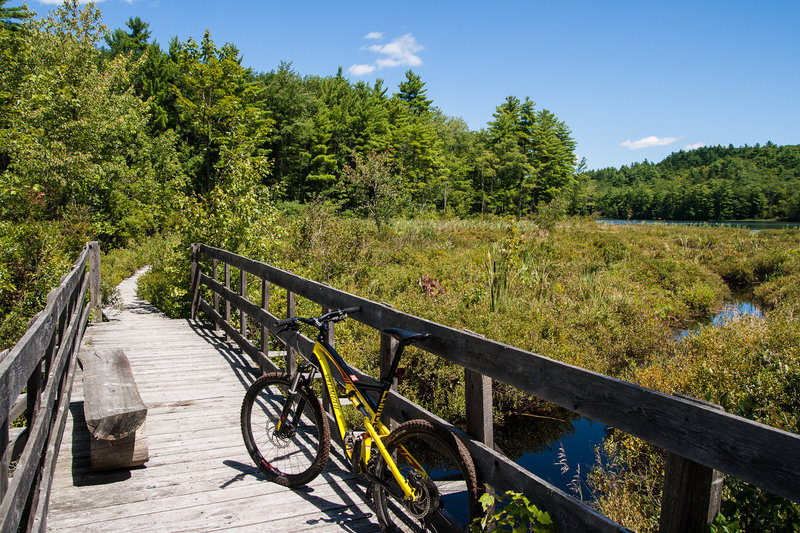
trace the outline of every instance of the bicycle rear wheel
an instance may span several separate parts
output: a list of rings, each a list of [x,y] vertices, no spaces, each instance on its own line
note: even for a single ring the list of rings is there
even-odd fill
[[[294,487],[308,483],[322,471],[328,459],[330,450],[330,437],[328,421],[314,392],[301,385],[292,401],[281,430],[276,428],[287,400],[291,382],[287,374],[280,372],[263,375],[251,385],[244,398],[241,411],[241,427],[245,444],[250,455],[260,470],[272,481],[285,486]]]
[[[383,531],[393,532],[444,531],[465,531],[477,513],[478,490],[474,465],[464,444],[451,432],[423,420],[412,420],[400,425],[384,440],[384,444],[403,475],[416,491],[417,499],[413,502],[405,502],[390,493],[403,494],[385,462],[380,455],[376,455],[373,473],[388,485],[388,489],[374,482],[370,487],[379,523]],[[373,453],[378,454],[377,449],[373,446]]]

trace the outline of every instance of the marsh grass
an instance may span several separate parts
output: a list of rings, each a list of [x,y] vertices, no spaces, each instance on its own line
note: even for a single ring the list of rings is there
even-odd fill
[[[800,400],[800,230],[754,232],[736,228],[668,226],[612,226],[577,217],[544,228],[531,221],[511,221],[492,217],[476,220],[399,220],[379,234],[368,221],[342,219],[325,210],[302,211],[281,222],[285,237],[272,256],[277,266],[427,319],[475,332],[495,340],[594,371],[626,379],[667,393],[680,392],[716,402],[732,412],[796,432]],[[657,527],[663,464],[662,453],[637,439],[614,432],[604,445],[603,462],[591,476],[597,504],[604,513],[635,530],[650,531]],[[426,352],[411,349],[405,357],[406,374],[400,384],[400,392],[456,424],[464,423],[463,370]],[[686,323],[715,313],[732,293],[744,290],[755,294],[765,309],[764,320],[741,318],[675,343],[674,331]],[[336,327],[336,347],[355,365],[377,377],[379,334],[351,320]],[[552,406],[497,383],[494,397],[497,423],[512,414],[552,416]],[[162,283],[153,285],[152,297],[163,297],[165,291],[181,291],[188,279],[188,261],[177,250],[154,275],[162,276]],[[316,314],[320,306],[298,300],[298,314]],[[421,278],[437,281],[436,298],[420,288]],[[277,288],[272,294],[274,309],[285,309],[285,298]],[[504,268],[487,269],[487,258],[505,257]],[[175,302],[186,298],[177,292],[164,301]],[[178,305],[172,305],[171,314],[186,312]]]

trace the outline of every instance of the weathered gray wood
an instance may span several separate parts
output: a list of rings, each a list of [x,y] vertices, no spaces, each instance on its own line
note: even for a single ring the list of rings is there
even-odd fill
[[[222,343],[223,336],[190,321],[166,319],[145,311],[133,295],[117,319],[89,329],[86,341],[96,348],[115,346],[123,339],[141,396],[149,408],[146,424],[150,459],[146,467],[125,472],[90,472],[89,444],[84,433],[71,434],[80,428],[80,420],[68,419],[56,471],[46,524],[48,531],[215,531],[230,528],[240,531],[378,531],[377,523],[365,499],[364,486],[356,483],[336,452],[325,471],[301,491],[266,482],[250,459],[240,437],[239,411],[246,387],[259,374],[244,366],[246,357],[235,348]],[[127,326],[127,320],[135,320],[136,335],[116,333]],[[178,337],[181,356],[175,359],[169,340]],[[73,405],[82,398],[81,380],[76,381]],[[194,367],[207,369],[216,363],[217,371],[192,372]],[[194,346],[187,345],[187,336],[194,336]],[[252,512],[256,509],[269,509],[269,513]],[[132,311],[127,310],[130,301],[135,305]]]
[[[231,325],[216,314],[211,307],[205,300],[201,300],[200,305],[200,309],[214,319],[218,319],[221,326],[228,338],[234,341],[256,364],[260,368],[264,371],[270,371],[269,369],[278,370],[277,366],[248,341],[241,336]]]
[[[87,259],[87,249],[84,250],[78,260],[64,279],[52,299],[20,340],[0,362],[0,413],[9,411],[18,396],[25,386],[29,377],[34,370],[45,353],[58,324],[58,319],[66,307],[74,291],[79,290],[85,294],[82,284],[87,278],[85,271]]]
[[[93,471],[99,471],[126,468],[131,468],[143,465],[149,461],[149,455],[148,442],[145,422],[140,427],[133,432],[116,440],[98,439],[91,435],[89,437],[91,466]]]
[[[16,532],[25,509],[25,504],[31,494],[36,491],[40,464],[51,429],[52,415],[55,408],[55,402],[62,376],[68,364],[74,363],[75,343],[80,341],[78,335],[88,317],[88,307],[84,306],[82,297],[74,310],[67,330],[62,337],[62,340],[43,393],[41,406],[35,422],[29,429],[29,437],[14,474],[9,484],[7,494],[0,504],[0,517],[4,518],[0,526],[0,532],[5,533]],[[84,276],[81,291],[83,295],[88,289],[88,277]],[[69,398],[63,400],[68,402]]]
[[[89,264],[90,294],[90,308],[93,313],[94,322],[102,322],[101,291],[100,246],[98,241],[92,241],[87,243]]]
[[[49,442],[45,451],[41,482],[35,502],[32,508],[34,512],[32,516],[30,531],[35,532],[45,532],[48,508],[55,467],[59,452],[69,409],[71,393],[73,386],[75,371],[77,364],[77,357],[73,357],[67,368],[67,373],[62,383],[56,415]],[[72,351],[78,352],[75,346]]]
[[[199,261],[200,256],[199,252],[199,248],[196,244],[192,244],[190,248],[191,257],[190,278],[190,289],[189,287],[191,316],[194,319],[196,315],[199,293],[200,282],[199,281],[199,275],[201,271]]]
[[[659,526],[659,533],[705,533],[720,511],[722,487],[724,476],[717,471],[669,452],[668,451],[665,464],[665,475]]]
[[[230,290],[230,265],[226,263],[224,265],[224,285],[225,289]],[[230,307],[231,309],[230,299],[226,298],[225,301],[225,308],[223,318],[224,316],[224,322],[230,324]],[[230,341],[230,336],[226,338]]]
[[[247,300],[247,272],[241,269],[240,274],[240,295],[243,299]],[[240,334],[243,338],[247,339],[247,315],[244,310],[240,310],[239,316],[240,320]]]
[[[492,391],[492,379],[469,369],[465,369],[465,386],[467,433],[485,444],[488,448],[494,448],[493,427]]]
[[[268,312],[269,308],[270,292],[270,283],[266,280],[262,279],[261,304],[262,309]],[[261,324],[261,352],[268,355],[269,349],[269,331],[267,327]],[[216,292],[213,294],[218,297]]]
[[[10,464],[10,445],[11,441],[10,437],[9,428],[10,423],[8,417],[4,416],[0,416],[0,500],[1,502],[7,492],[8,484],[8,476]]]
[[[217,282],[218,266],[218,259],[212,259],[212,279]],[[219,296],[217,293],[213,293],[213,308],[216,313],[219,313]],[[219,326],[215,321],[214,326],[214,330],[217,331],[219,330]]]
[[[296,366],[296,356],[294,351],[290,345],[286,345],[286,351],[285,362],[287,371],[290,375],[294,374]],[[295,295],[292,291],[287,291],[287,317],[295,317]]]
[[[147,413],[147,408],[141,398],[127,357],[122,349],[117,348],[110,350],[96,350],[82,351],[79,356],[83,371],[84,409],[85,419],[90,432],[96,439],[112,441],[122,439],[135,432],[144,423]]]
[[[399,344],[392,336],[380,332],[379,376],[378,379],[383,379],[388,373],[391,367],[392,359],[398,348]],[[386,410],[382,414],[382,421],[392,430],[398,425],[398,421],[394,418]],[[390,389],[396,392],[398,389],[398,381],[395,377]]]
[[[665,473],[659,527],[660,533],[684,533],[705,532],[718,514],[721,506],[723,475],[719,472],[673,453],[666,452]],[[721,406],[683,395],[676,395],[689,401],[707,406],[712,409],[723,410]]]
[[[800,436],[651,390],[624,381],[599,374],[403,313],[372,301],[349,294],[223,250],[201,245],[201,252],[232,264],[312,301],[330,308],[360,306],[362,312],[351,317],[379,330],[389,327],[428,332],[434,338],[421,347],[448,360],[578,413],[636,436],[679,455],[734,476],[774,493],[800,502]]]

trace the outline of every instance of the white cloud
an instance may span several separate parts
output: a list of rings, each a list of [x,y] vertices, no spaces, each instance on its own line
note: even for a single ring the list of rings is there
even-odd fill
[[[370,74],[376,70],[385,68],[401,66],[418,66],[423,64],[422,59],[416,54],[425,48],[418,43],[410,32],[385,44],[375,44],[363,49],[376,53],[378,57],[373,64],[354,64],[348,69],[348,73],[358,76]],[[364,39],[373,40],[379,40],[384,38],[384,34],[380,32],[370,32],[364,36]]]
[[[620,145],[629,149],[630,150],[634,150],[659,146],[666,146],[672,144],[678,140],[678,137],[663,137],[649,136],[635,141],[627,140],[621,143]]]
[[[355,64],[348,67],[348,72],[356,76],[361,76],[372,73],[376,69],[376,65],[362,64]]]
[[[64,2],[64,0],[36,0],[38,3],[48,5],[62,5]],[[89,2],[91,0],[79,0],[80,5],[81,4],[85,4]],[[96,2],[98,4],[103,2],[105,0],[95,0],[95,4]]]
[[[702,142],[696,142],[698,143],[693,143],[686,146],[684,149],[688,151],[707,146],[706,145],[706,143]]]
[[[422,60],[415,54],[425,48],[418,44],[412,34],[408,33],[384,45],[374,45],[369,47],[369,50],[377,53],[383,57],[375,61],[378,68],[391,67],[404,65],[409,66],[418,66],[422,64]]]

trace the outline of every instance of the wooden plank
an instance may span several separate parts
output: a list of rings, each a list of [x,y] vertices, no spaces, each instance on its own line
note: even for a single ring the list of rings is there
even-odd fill
[[[226,333],[230,339],[237,343],[240,348],[249,355],[260,368],[265,369],[272,367],[277,368],[268,358],[264,357],[260,351],[245,339],[226,321],[220,320],[220,324],[222,328]],[[219,315],[216,314],[211,307],[205,300],[201,300],[200,305],[201,310],[214,319],[220,319]]]
[[[429,332],[433,339],[418,346],[460,365],[592,419],[614,427],[696,462],[732,475],[783,497],[800,502],[800,436],[648,389],[462,331],[406,314],[372,301],[349,294],[223,250],[201,245],[201,252],[225,261],[319,304],[332,308],[359,306],[362,311],[351,317],[378,330],[390,327]]]

